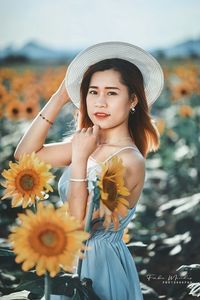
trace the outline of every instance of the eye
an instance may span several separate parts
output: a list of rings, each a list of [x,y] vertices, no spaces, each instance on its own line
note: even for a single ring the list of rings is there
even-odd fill
[[[90,90],[89,89],[88,94],[96,95],[97,93],[97,91],[95,90]]]
[[[115,92],[111,91],[107,93],[109,94],[108,95],[114,96],[112,95],[119,95]]]

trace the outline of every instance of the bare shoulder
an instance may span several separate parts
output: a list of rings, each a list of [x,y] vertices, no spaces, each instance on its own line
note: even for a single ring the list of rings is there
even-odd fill
[[[145,169],[145,159],[139,151],[134,149],[127,149],[121,153],[120,157],[122,158],[124,166],[129,169],[133,169],[133,170],[137,169],[139,171],[140,169],[144,171]]]
[[[129,190],[131,190],[137,186],[139,189],[143,187],[144,182],[145,178],[145,159],[140,152],[135,150],[136,149],[127,149],[121,153],[120,156],[122,158],[123,164],[125,168],[125,179],[127,183]]]
[[[140,152],[135,150],[136,149],[127,149],[121,153],[120,157],[122,158],[123,164],[125,168],[125,172],[124,176],[126,187],[130,190],[130,195],[126,198],[128,199],[130,204],[130,208],[134,207],[137,202],[138,201],[142,191],[144,185],[145,177],[145,159]]]

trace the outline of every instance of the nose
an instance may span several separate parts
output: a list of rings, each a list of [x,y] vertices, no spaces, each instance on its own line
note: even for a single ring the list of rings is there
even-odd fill
[[[97,96],[99,97],[96,97],[95,106],[98,107],[106,107],[107,105],[105,97],[103,93],[101,93]]]

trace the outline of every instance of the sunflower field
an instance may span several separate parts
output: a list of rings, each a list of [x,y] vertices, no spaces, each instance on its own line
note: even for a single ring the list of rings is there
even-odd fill
[[[144,189],[137,207],[137,211],[126,232],[125,240],[134,258],[138,271],[143,293],[144,299],[193,299],[200,296],[200,194],[200,75],[200,61],[195,59],[160,60],[165,76],[165,87],[159,99],[154,105],[151,112],[154,118],[161,137],[160,147],[157,152],[149,154],[146,163],[146,179]],[[46,65],[15,64],[1,66],[0,71],[0,172],[8,168],[10,161],[14,162],[14,151],[20,139],[31,122],[51,96],[58,88],[66,73],[66,66],[61,64],[48,66]],[[17,286],[21,283],[21,290],[26,290],[26,278],[18,265],[11,256],[0,254],[0,297],[11,294],[17,291]],[[46,143],[62,141],[74,131],[76,119],[76,109],[73,104],[69,102],[63,109],[49,132]],[[22,207],[12,207],[11,199],[1,199],[0,204],[0,247],[9,248],[8,236],[12,225],[16,223],[17,214],[24,212]],[[57,188],[57,182],[63,170],[54,168],[52,181],[53,191],[47,201],[59,206],[59,198]],[[2,197],[5,189],[1,185],[0,192]],[[1,174],[1,183],[4,178]]]

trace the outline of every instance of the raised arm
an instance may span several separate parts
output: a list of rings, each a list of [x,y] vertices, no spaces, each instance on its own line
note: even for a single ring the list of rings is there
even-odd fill
[[[18,144],[14,154],[15,158],[18,159],[22,154],[27,153],[36,152],[39,157],[53,166],[60,166],[64,163],[67,163],[71,158],[71,143],[59,143],[44,145],[49,129],[51,125],[62,108],[69,100],[69,98],[63,81],[60,86],[56,92],[50,99],[44,107],[35,118],[31,124]],[[67,155],[64,159],[63,155]]]

